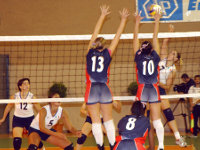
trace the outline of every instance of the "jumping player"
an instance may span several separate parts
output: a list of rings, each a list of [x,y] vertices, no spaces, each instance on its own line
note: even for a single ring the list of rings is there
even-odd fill
[[[73,150],[73,144],[67,138],[65,134],[58,132],[57,132],[53,129],[52,128],[61,118],[66,128],[73,133],[78,136],[80,136],[80,132],[75,129],[71,124],[69,120],[67,112],[62,109],[61,104],[60,102],[50,102],[49,104],[44,106],[37,115],[32,122],[29,129],[29,136],[28,141],[29,145],[28,150],[37,150],[39,144],[41,140],[43,140],[49,142],[49,143],[57,146],[64,149],[65,150]],[[60,98],[60,97],[59,93],[50,93],[49,98]]]
[[[91,131],[92,129],[92,123],[91,118],[88,114],[87,108],[86,107],[86,103],[84,102],[82,106],[80,111],[82,115],[83,114],[85,117],[86,115],[86,119],[81,131],[82,133],[81,137],[77,139],[77,141],[76,150],[81,150],[82,147],[87,138],[87,137]],[[116,109],[116,112],[120,113],[121,111],[121,102],[119,101],[113,101],[113,107],[115,111]],[[103,132],[106,133],[104,126],[102,126]],[[103,125],[103,120],[101,117],[101,121]]]
[[[148,118],[144,116],[145,109],[143,105],[140,101],[136,101],[132,104],[131,111],[131,115],[127,115],[120,120],[118,124],[119,134],[116,139],[117,143],[115,146],[114,150],[146,150],[146,148],[144,146],[147,134],[148,136],[149,134],[149,146],[148,150],[154,150],[154,139],[152,130],[150,130],[150,122]]]
[[[176,51],[171,51],[168,55],[168,46],[169,38],[167,38],[163,40],[163,42],[160,55],[161,59],[160,64],[159,62],[160,70],[160,80],[159,85],[160,95],[166,95],[166,94],[170,89],[173,84],[176,74],[176,65],[180,65],[181,61],[181,54]],[[187,144],[182,136],[180,136],[173,113],[170,107],[170,104],[168,99],[166,99],[161,101],[161,107],[165,116],[166,119],[169,126],[172,130],[176,139],[176,145],[177,143],[180,147],[184,147],[188,145]],[[169,30],[170,32],[174,32],[174,27],[171,23],[169,26]]]
[[[27,131],[34,117],[34,107],[38,113],[41,108],[39,104],[34,103],[30,103],[24,102],[25,103],[21,103],[11,104],[13,103],[7,104],[7,105],[4,111],[4,113],[2,119],[0,120],[0,124],[1,124],[5,121],[6,117],[13,107],[15,109],[14,112],[13,120],[12,120],[13,140],[13,146],[15,150],[20,150],[22,142],[23,129],[26,128]],[[17,84],[19,90],[20,91],[14,94],[16,95],[11,96],[10,100],[11,99],[34,99],[36,98],[33,93],[30,92],[30,79],[28,78],[23,78],[19,80]],[[42,148],[43,146],[43,145],[41,142],[39,148]]]
[[[97,37],[102,27],[104,21],[107,15],[110,14],[109,7],[105,5],[101,7],[101,15],[97,22],[92,36],[88,46],[86,60],[86,81],[87,85],[86,86],[85,101],[87,105],[89,115],[92,120],[92,131],[95,138],[97,145],[100,150],[104,149],[103,146],[103,134],[101,126],[100,111],[104,121],[104,125],[110,145],[112,150],[115,143],[115,128],[112,117],[112,97],[110,89],[108,85],[109,66],[114,52],[116,48],[120,38],[120,36],[124,29],[126,24],[127,18],[129,14],[128,10],[124,8],[120,13],[121,17],[121,21],[116,34],[109,47],[105,49],[105,39],[102,37]]]
[[[159,55],[160,51],[159,42],[158,40],[159,22],[161,15],[158,13],[154,16],[155,20],[154,32],[153,37],[153,47],[152,45],[149,41],[145,41],[142,43],[140,49],[139,47],[139,43],[138,36],[140,21],[144,18],[140,16],[141,12],[138,14],[136,14],[136,18],[135,29],[133,44],[134,42],[134,48],[136,67],[136,72],[138,85],[138,89],[136,97],[136,100],[140,100],[141,102],[145,103],[149,102],[152,122],[157,134],[158,142],[159,143],[158,148],[159,150],[163,150],[164,148],[164,129],[163,124],[162,124],[160,115],[161,113],[160,95],[159,93],[158,84],[159,66],[158,66],[160,59]]]

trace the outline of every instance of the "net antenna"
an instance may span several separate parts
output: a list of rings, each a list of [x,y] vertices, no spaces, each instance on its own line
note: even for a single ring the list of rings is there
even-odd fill
[[[35,94],[39,99],[30,100],[29,102],[50,102],[54,99],[46,99],[48,88],[55,82],[63,82],[67,88],[67,98],[57,99],[54,101],[66,102],[81,102],[84,100],[85,88],[85,54],[91,35],[51,35],[47,36],[0,36],[0,55],[9,57],[9,61],[5,64],[1,65],[2,71],[7,64],[8,69],[5,75],[4,72],[0,78],[2,80],[8,80],[8,86],[5,85],[0,91],[11,93],[8,95],[12,95],[18,91],[17,86],[17,81],[24,77],[30,78],[31,84],[31,92]],[[115,54],[112,61],[110,69],[110,86],[115,100],[129,101],[135,99],[134,96],[130,96],[127,90],[128,87],[131,82],[136,81],[133,47],[133,34],[122,34]],[[182,54],[183,64],[177,74],[174,84],[178,84],[182,82],[181,77],[182,73],[188,73],[189,77],[194,77],[195,75],[200,74],[200,32],[179,32],[169,33],[158,33],[159,40],[161,45],[163,38],[170,38],[169,50],[176,50]],[[200,97],[200,94],[183,94],[181,95],[174,92],[171,87],[170,95],[162,96],[163,100],[165,98],[172,100],[184,97]],[[153,34],[151,33],[139,33],[139,39],[144,40],[152,40]],[[99,34],[107,40],[107,46],[116,35],[113,34]],[[0,103],[17,103],[18,101],[12,100],[12,102],[7,97],[0,100]]]

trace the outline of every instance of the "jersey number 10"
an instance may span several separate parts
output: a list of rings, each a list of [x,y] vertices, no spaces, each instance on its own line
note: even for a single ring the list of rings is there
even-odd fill
[[[147,65],[147,61],[143,61],[143,75],[146,75],[148,70],[148,74],[151,75],[154,73],[154,64],[153,60],[150,60]]]

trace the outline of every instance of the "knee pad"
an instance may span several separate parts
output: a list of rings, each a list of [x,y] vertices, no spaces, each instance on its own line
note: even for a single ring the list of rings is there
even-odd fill
[[[64,150],[74,150],[73,145],[74,144],[70,144],[70,145],[64,148]]]
[[[38,148],[41,149],[43,147],[43,143],[40,141]]]
[[[82,134],[80,138],[77,139],[77,143],[80,144],[84,144],[85,140],[86,142],[87,136],[84,134]]]
[[[30,144],[27,150],[37,150],[37,146],[34,144]]]
[[[163,123],[162,125],[161,119],[157,119],[159,120],[155,120],[152,122],[155,129],[158,130],[164,130]]]
[[[15,137],[13,140],[13,145],[15,150],[20,150],[22,142],[22,138],[18,137]]]
[[[174,121],[174,116],[172,111],[171,108],[166,108],[168,109],[163,110],[163,112],[168,122],[172,121],[173,119]]]

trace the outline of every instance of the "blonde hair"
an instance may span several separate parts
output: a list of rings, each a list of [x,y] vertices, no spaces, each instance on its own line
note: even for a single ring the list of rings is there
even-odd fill
[[[91,48],[94,49],[102,49],[105,45],[106,40],[102,37],[99,37],[95,39],[94,43],[93,43]]]

